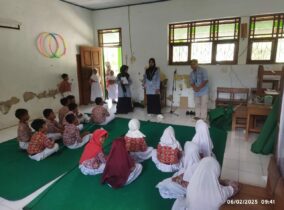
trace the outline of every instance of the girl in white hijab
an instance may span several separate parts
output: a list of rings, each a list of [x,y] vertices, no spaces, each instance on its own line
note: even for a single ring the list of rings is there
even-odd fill
[[[186,192],[187,186],[189,183],[193,173],[197,167],[199,162],[200,162],[200,158],[198,146],[195,143],[187,141],[189,142],[186,142],[184,148],[183,167],[170,178],[165,179],[156,186],[159,190],[161,197],[171,199],[182,198],[185,196]]]
[[[180,160],[182,155],[182,150],[180,144],[176,139],[175,137],[175,133],[173,127],[169,126],[169,127],[165,129],[163,134],[158,145],[158,146],[157,150],[153,150],[152,155],[152,159],[158,169],[164,172],[174,172],[179,170],[181,166]]]
[[[146,142],[145,139],[146,136],[139,130],[140,128],[140,124],[139,120],[135,119],[131,119],[128,124],[129,130],[125,136],[126,148],[130,153],[130,154],[135,161],[137,162],[141,162],[145,160],[150,158],[152,153],[153,147],[148,147]]]
[[[238,184],[235,182],[230,182],[232,181],[227,182],[227,186],[222,186],[219,181],[220,171],[220,166],[216,159],[212,157],[206,157],[201,160],[190,181],[190,185],[187,188],[186,199],[177,199],[173,205],[172,210],[217,210],[225,203],[228,198],[232,196],[238,192]]]
[[[213,145],[212,140],[211,140],[209,131],[208,126],[203,120],[198,120],[195,127],[196,133],[192,140],[192,142],[193,142],[198,145],[201,157],[205,157],[214,155],[212,151],[213,147]]]

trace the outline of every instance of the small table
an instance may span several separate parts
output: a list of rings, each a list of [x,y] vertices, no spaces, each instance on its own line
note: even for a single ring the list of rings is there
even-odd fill
[[[254,125],[253,121],[250,119],[254,116],[268,116],[272,108],[272,106],[271,105],[259,104],[248,104],[247,107],[247,117],[246,130],[247,136],[249,132],[255,132],[259,133],[260,131],[260,129],[259,128],[255,128]]]

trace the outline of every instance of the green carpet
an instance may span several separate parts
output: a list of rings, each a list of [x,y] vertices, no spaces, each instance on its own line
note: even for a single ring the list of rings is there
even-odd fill
[[[42,161],[38,162],[29,158],[27,152],[20,149],[19,150],[18,141],[14,139],[0,144],[0,152],[1,156],[0,161],[0,165],[1,169],[0,174],[0,197],[10,200],[18,200],[24,198],[49,182],[53,180],[62,174],[69,171],[77,166],[78,161],[82,152],[83,148],[81,148],[74,150],[70,150],[63,146],[62,141],[60,144],[60,150],[56,153]],[[83,129],[91,131],[99,126],[92,124],[86,124]]]
[[[35,209],[43,210],[48,209],[57,210],[61,209],[76,210],[87,210],[91,209],[96,210],[148,210],[171,209],[174,200],[162,199],[158,191],[155,187],[158,182],[172,175],[172,173],[163,173],[157,170],[151,159],[143,162],[143,170],[139,178],[129,185],[123,188],[115,190],[105,185],[100,184],[101,175],[93,176],[86,176],[82,175],[77,167],[76,167],[56,182],[23,209]],[[166,124],[147,122],[141,122],[141,130],[147,137],[147,144],[156,147],[162,134],[164,129],[170,125]],[[222,164],[226,141],[226,132],[213,128],[209,130],[210,132],[214,145],[214,152],[218,160]],[[105,127],[110,132],[110,136],[106,142],[104,151],[108,152],[112,141],[119,135],[113,135],[113,132],[124,134],[127,130],[127,126],[128,120],[124,119],[116,119],[113,124]],[[186,140],[191,140],[194,135],[195,131],[194,127],[180,126],[173,125],[176,133],[176,137],[183,146]]]

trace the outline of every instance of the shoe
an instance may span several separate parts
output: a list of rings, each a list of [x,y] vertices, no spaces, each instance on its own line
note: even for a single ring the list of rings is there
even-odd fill
[[[165,117],[161,114],[159,114],[158,113],[157,118],[163,119]]]
[[[152,117],[152,114],[147,114],[148,117]]]
[[[197,121],[197,120],[202,119],[198,117],[194,117],[193,119]]]

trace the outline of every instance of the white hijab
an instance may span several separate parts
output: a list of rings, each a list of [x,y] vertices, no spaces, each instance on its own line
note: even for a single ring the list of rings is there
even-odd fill
[[[206,157],[201,160],[191,179],[189,186],[187,189],[186,199],[186,203],[189,210],[219,210],[220,206],[225,203],[228,198],[233,195],[233,188],[230,186],[224,186],[220,185],[219,181],[220,171],[220,166],[216,159],[212,157]]]
[[[212,154],[213,145],[212,141],[210,137],[208,126],[203,120],[198,120],[195,127],[196,133],[192,140],[192,142],[193,142],[199,146],[199,150],[203,157],[211,156]]]
[[[182,179],[188,182],[189,182],[193,174],[199,163],[201,158],[200,157],[199,150],[198,146],[195,143],[188,141],[185,144],[184,149],[183,168],[183,170],[182,168],[184,174]]]
[[[182,150],[180,144],[176,139],[175,137],[175,133],[173,128],[174,127],[170,126],[168,127],[164,130],[164,131],[159,144],[162,146],[167,146],[173,148],[171,149],[179,148],[177,149]]]
[[[140,128],[140,124],[139,120],[135,119],[131,119],[128,124],[129,130],[126,135],[126,137],[133,138],[143,138],[146,136],[139,130]]]

